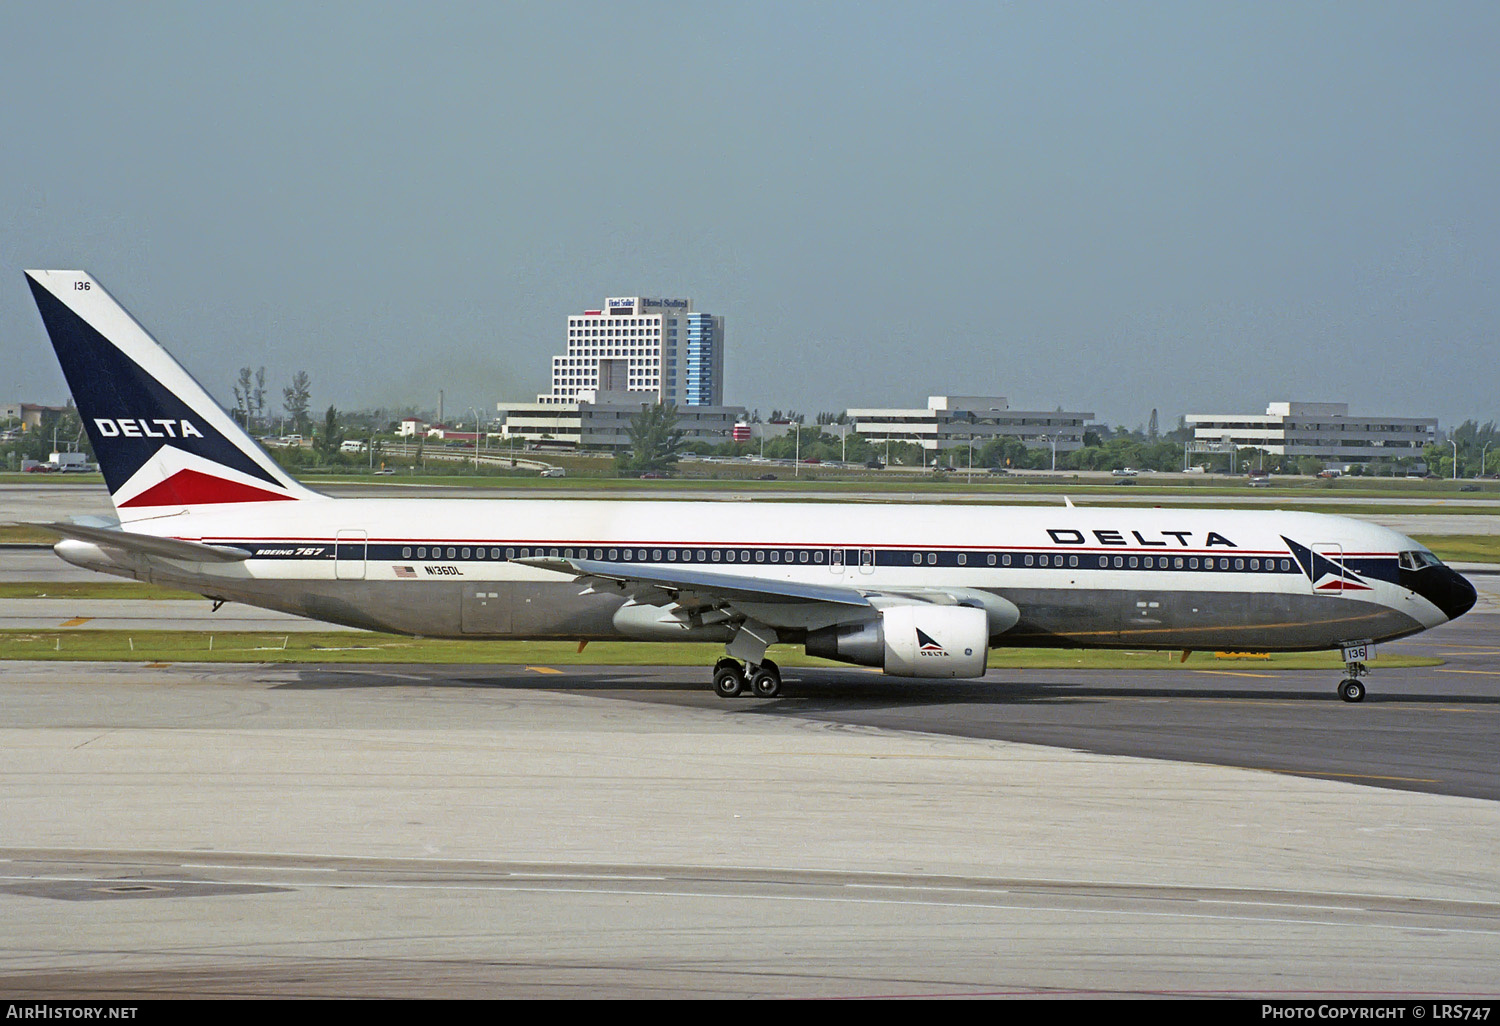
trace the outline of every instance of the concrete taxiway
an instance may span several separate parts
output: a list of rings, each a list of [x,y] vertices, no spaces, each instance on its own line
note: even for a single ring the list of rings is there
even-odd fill
[[[541,996],[798,996],[1186,994],[1397,997],[1500,994],[1500,801],[1177,759],[1146,758],[952,733],[976,706],[1018,710],[981,689],[966,703],[924,701],[921,690],[852,694],[862,675],[832,674],[812,700],[720,702],[688,671],[520,668],[168,666],[17,663],[0,678],[0,790],[5,812],[0,871],[0,994],[8,996],[196,995]],[[1112,707],[1149,711],[1133,729],[1147,737],[1151,710],[1190,710],[1156,718],[1162,731],[1192,734],[1182,716],[1245,732],[1283,701],[1303,720],[1320,710],[1379,734],[1447,716],[1495,736],[1496,705],[1440,690],[1421,701],[1391,676],[1361,707],[1293,689],[1274,700],[1201,683],[1174,706],[1128,704],[1132,674],[1095,676],[1095,686],[1068,697],[1066,679],[1020,686],[1054,721],[1105,722]],[[906,720],[907,728],[857,722],[875,714]]]

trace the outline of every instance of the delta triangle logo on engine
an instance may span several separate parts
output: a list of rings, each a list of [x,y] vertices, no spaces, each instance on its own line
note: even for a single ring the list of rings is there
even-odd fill
[[[919,654],[928,657],[950,657],[949,653],[939,644],[919,628],[915,628]]]

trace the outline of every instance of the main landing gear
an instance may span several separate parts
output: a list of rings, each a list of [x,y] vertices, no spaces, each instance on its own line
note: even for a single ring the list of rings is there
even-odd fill
[[[1337,691],[1340,698],[1346,702],[1355,703],[1362,701],[1366,692],[1365,686],[1357,678],[1367,674],[1368,670],[1364,663],[1350,660],[1346,664],[1346,671],[1348,675],[1339,685]]]
[[[713,688],[716,694],[724,698],[733,698],[746,693],[753,693],[756,697],[772,698],[780,694],[781,678],[778,665],[769,659],[763,659],[759,664],[748,667],[737,660],[725,656],[716,663],[713,679]]]

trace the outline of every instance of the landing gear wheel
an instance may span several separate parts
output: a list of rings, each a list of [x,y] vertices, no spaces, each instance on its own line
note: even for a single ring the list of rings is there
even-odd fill
[[[1339,697],[1346,702],[1355,703],[1362,701],[1365,695],[1365,688],[1357,679],[1351,678],[1342,681],[1338,689]]]
[[[733,698],[739,696],[747,684],[742,670],[738,663],[729,660],[729,665],[720,664],[716,669],[713,680],[713,689],[718,696],[724,698]]]
[[[751,677],[751,685],[755,696],[763,698],[774,698],[780,693],[781,681],[778,667],[768,660],[755,670]]]

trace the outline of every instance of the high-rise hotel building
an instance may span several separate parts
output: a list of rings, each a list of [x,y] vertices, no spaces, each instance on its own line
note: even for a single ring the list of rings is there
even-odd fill
[[[538,404],[562,404],[602,400],[602,393],[634,392],[647,394],[641,397],[682,407],[722,406],[723,397],[724,318],[694,311],[690,299],[658,299],[643,297],[608,297],[603,308],[568,317],[566,352],[552,358],[552,391],[538,396]]]

